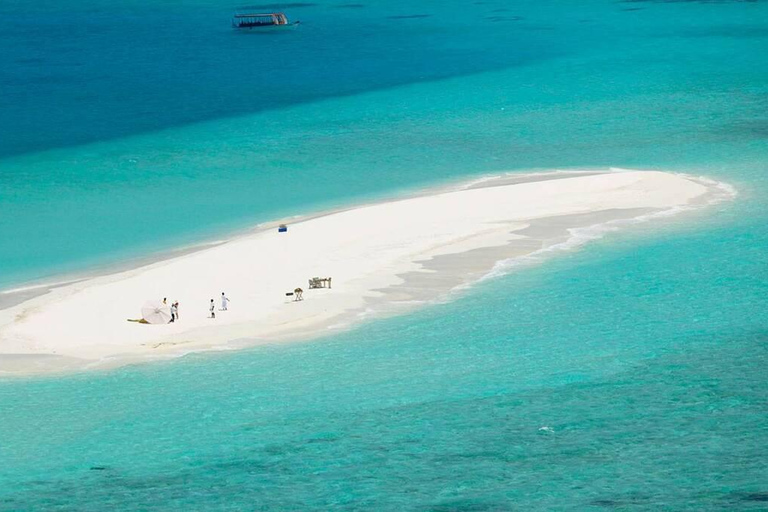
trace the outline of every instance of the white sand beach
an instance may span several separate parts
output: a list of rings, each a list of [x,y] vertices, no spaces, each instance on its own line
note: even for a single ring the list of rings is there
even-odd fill
[[[285,234],[272,227],[236,238],[225,243],[130,270],[66,284],[0,311],[0,370],[3,374],[107,366],[149,358],[168,357],[198,350],[237,347],[325,333],[331,325],[348,324],[373,305],[433,299],[456,286],[478,279],[490,271],[498,260],[533,253],[554,240],[564,240],[574,228],[657,212],[702,202],[712,191],[712,186],[686,176],[654,171],[542,174],[526,180],[489,181],[472,187],[359,207],[293,222]],[[140,309],[146,301],[163,299],[180,302],[179,322],[162,325],[146,325],[125,321],[141,317]],[[309,277],[333,277],[331,289],[308,290]],[[304,288],[304,301],[294,302],[285,294],[297,287]],[[231,299],[228,311],[218,311],[222,291]],[[211,298],[216,300],[217,318],[209,319],[208,308]]]

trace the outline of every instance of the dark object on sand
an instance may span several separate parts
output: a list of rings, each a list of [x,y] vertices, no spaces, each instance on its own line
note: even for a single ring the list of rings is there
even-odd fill
[[[284,224],[280,224],[278,228],[278,232],[283,233],[283,232],[287,232],[288,229],[286,225]]]
[[[294,301],[299,301],[303,300],[303,291],[301,288],[297,288],[292,292],[287,292],[284,294],[288,297],[294,297]]]

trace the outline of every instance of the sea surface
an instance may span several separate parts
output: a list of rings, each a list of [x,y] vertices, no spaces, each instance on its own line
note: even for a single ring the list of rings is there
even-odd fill
[[[0,289],[106,268],[182,246],[211,241],[268,220],[404,194],[419,188],[510,172],[599,167],[659,169],[707,177],[736,187],[738,197],[701,210],[615,232],[572,251],[560,251],[533,265],[515,266],[438,304],[310,341],[177,359],[107,371],[0,381],[0,510],[718,510],[768,510],[768,2],[719,0],[328,1],[245,5],[218,0],[0,1]],[[295,31],[242,35],[229,29],[229,18],[237,8],[284,12],[303,23]]]

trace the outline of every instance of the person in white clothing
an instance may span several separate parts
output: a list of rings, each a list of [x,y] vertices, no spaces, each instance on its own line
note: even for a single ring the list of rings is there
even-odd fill
[[[214,299],[211,299],[210,304],[209,310],[210,312],[210,318],[215,318],[215,306]]]
[[[223,311],[227,311],[228,309],[228,303],[231,301],[226,296],[224,292],[222,292],[221,297],[221,310]]]

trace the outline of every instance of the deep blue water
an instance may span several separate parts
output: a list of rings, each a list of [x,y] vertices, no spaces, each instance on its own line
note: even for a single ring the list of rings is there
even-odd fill
[[[532,509],[765,510],[767,497],[768,233],[768,107],[768,5],[763,2],[493,2],[366,2],[284,6],[290,17],[305,22],[296,32],[266,36],[232,34],[227,19],[237,5],[203,2],[27,3],[5,0],[0,8],[0,286],[5,287],[203,240],[265,220],[395,194],[416,187],[490,173],[552,167],[609,166],[670,169],[724,180],[739,189],[737,200],[667,222],[643,225],[485,283],[449,302],[310,342],[217,355],[204,354],[107,372],[0,382],[0,510],[163,510],[346,509],[487,510]]]
[[[243,34],[232,31],[228,22],[236,4],[192,2],[124,2],[117,5],[85,0],[72,6],[55,2],[3,2],[4,53],[0,57],[1,77],[4,93],[0,106],[5,114],[0,135],[0,156],[104,140],[195,122],[247,114],[400,85],[512,67],[546,59],[566,51],[562,44],[522,44],[528,38],[504,25],[484,20],[483,27],[461,27],[449,18],[459,10],[454,7],[435,12],[440,4],[424,5],[431,19],[398,19],[407,3],[353,8],[329,4],[287,7],[294,19],[304,19],[306,29],[285,34]],[[492,9],[481,9],[486,16]]]

